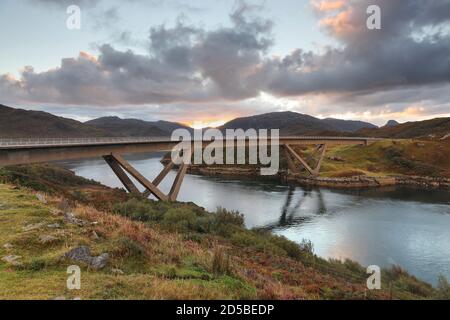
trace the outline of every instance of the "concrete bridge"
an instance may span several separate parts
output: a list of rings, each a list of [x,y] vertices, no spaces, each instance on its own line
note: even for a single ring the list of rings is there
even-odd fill
[[[103,157],[128,191],[132,193],[139,193],[138,189],[126,173],[128,173],[147,189],[142,195],[147,196],[153,194],[158,200],[169,201],[175,201],[179,192],[188,164],[181,164],[169,194],[165,194],[157,187],[175,166],[173,162],[169,162],[153,181],[148,180],[127,162],[121,155],[126,154],[156,152],[169,152],[181,141],[173,141],[168,137],[128,137],[126,138],[38,138],[0,139],[0,166],[40,163],[88,158]],[[327,146],[342,145],[367,145],[377,140],[372,138],[352,137],[290,136],[292,137],[279,137],[279,145],[282,147],[290,172],[298,172],[299,168],[295,163],[297,160],[308,173],[314,176],[318,176]],[[297,145],[316,145],[314,152],[310,157],[305,159],[291,147]],[[239,140],[247,146],[258,143],[258,137],[249,137]],[[209,144],[212,140],[191,140],[193,150],[198,143],[203,147]],[[309,166],[315,155],[319,155],[315,165]]]

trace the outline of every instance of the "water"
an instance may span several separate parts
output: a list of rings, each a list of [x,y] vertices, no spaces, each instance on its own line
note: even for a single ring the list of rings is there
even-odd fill
[[[227,180],[222,178],[186,175],[177,200],[184,201],[191,201],[213,212],[219,206],[239,211],[244,214],[247,227],[264,228],[298,242],[308,238],[314,245],[315,253],[324,258],[352,259],[364,265],[378,265],[383,267],[395,264],[399,265],[415,276],[435,285],[439,273],[450,279],[450,191],[422,191],[404,188],[390,188],[349,191],[295,187],[261,180]],[[81,176],[95,180],[112,187],[122,187],[119,181],[102,159],[66,162],[62,164]],[[163,167],[159,162],[160,154],[125,157],[150,180],[156,176]],[[171,172],[161,184],[161,189],[167,193],[175,176],[175,172]]]

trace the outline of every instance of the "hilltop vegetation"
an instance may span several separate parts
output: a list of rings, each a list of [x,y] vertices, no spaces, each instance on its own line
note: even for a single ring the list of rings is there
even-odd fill
[[[69,171],[49,166],[3,168],[0,174],[4,183],[0,185],[0,257],[14,257],[10,262],[0,259],[0,298],[52,299],[57,297],[91,299],[359,299],[422,299],[445,296],[449,286],[445,283],[437,290],[409,275],[399,267],[383,271],[383,285],[380,291],[367,291],[365,285],[367,276],[364,268],[354,262],[327,261],[314,255],[312,245],[306,240],[300,245],[263,231],[245,229],[242,215],[219,208],[214,214],[191,203],[164,203],[133,197],[120,190],[113,190],[76,176]],[[68,251],[83,245],[89,247],[93,255],[108,254],[109,260],[105,267],[97,270],[83,263],[71,261],[63,257]],[[80,291],[66,290],[66,267],[75,263],[82,267],[82,287]]]

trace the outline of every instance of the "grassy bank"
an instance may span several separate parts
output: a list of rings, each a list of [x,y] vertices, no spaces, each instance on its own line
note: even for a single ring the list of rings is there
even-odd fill
[[[352,145],[332,146],[328,147],[318,178],[348,178],[352,177],[387,178],[395,176],[441,178],[450,179],[450,160],[448,156],[450,152],[450,143],[446,141],[425,141],[403,140],[391,140],[387,139],[367,145]],[[207,175],[242,176],[260,176],[260,165],[241,165],[237,166],[223,165],[193,165],[188,169],[191,173]],[[313,146],[292,146],[294,150],[306,160],[310,167],[315,168],[318,160],[318,153]],[[282,152],[280,158],[280,174],[278,178],[286,176],[287,162]],[[299,161],[294,158],[294,163],[299,170],[297,177],[301,178],[310,176]],[[328,182],[332,185],[332,180]]]
[[[321,173],[321,177],[346,177],[358,175],[364,175],[377,177],[398,175],[417,176],[442,177],[450,178],[450,160],[448,156],[450,153],[450,143],[442,141],[424,141],[402,140],[383,140],[366,146],[362,145],[354,146],[338,146],[329,148],[322,166]],[[306,155],[311,154],[311,149],[300,150]]]
[[[135,198],[121,190],[108,188],[76,176],[68,170],[50,166],[3,167],[0,172],[0,257],[10,259],[0,259],[0,299],[43,299],[80,297],[84,299],[390,299],[427,299],[437,297],[448,297],[448,285],[443,282],[440,291],[416,279],[398,267],[382,271],[382,290],[368,291],[365,286],[367,276],[363,267],[354,262],[327,261],[314,255],[312,245],[306,240],[300,245],[266,232],[245,229],[242,215],[222,209],[212,213],[191,203],[167,203]],[[87,264],[65,258],[67,252],[82,245],[89,247],[93,255],[108,254],[109,258],[105,267],[97,270]],[[67,267],[77,263],[82,269],[81,290],[66,290]]]

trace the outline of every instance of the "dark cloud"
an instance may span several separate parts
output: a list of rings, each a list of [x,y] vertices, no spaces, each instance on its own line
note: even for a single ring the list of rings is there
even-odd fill
[[[329,34],[341,41],[343,49],[329,48],[324,54],[318,55],[308,52],[296,51],[292,55],[276,61],[270,61],[267,65],[266,77],[270,79],[267,88],[270,92],[280,95],[298,95],[314,92],[345,92],[387,90],[400,86],[409,86],[450,82],[450,34],[446,32],[427,33],[427,28],[449,26],[450,8],[450,0],[431,1],[411,0],[374,0],[349,1],[338,1],[343,4],[337,9],[329,10],[325,4],[337,1],[316,1],[319,18]],[[366,8],[374,2],[381,7],[382,17],[382,30],[370,30],[366,28]],[[416,37],[418,34],[423,35],[419,41]]]
[[[262,63],[263,55],[271,44],[271,22],[257,17],[253,17],[247,6],[241,5],[230,16],[233,25],[228,28],[223,27],[212,31],[206,31],[201,28],[185,24],[180,18],[172,28],[163,25],[151,28],[149,39],[149,51],[147,55],[140,55],[130,51],[119,51],[107,44],[100,47],[100,54],[97,60],[85,54],[73,59],[63,59],[60,67],[46,72],[36,73],[32,68],[24,71],[20,80],[5,84],[9,87],[17,84],[23,91],[21,95],[31,101],[82,104],[95,104],[106,105],[231,100],[245,99],[257,95],[260,89],[258,78],[258,64]]]
[[[314,0],[313,4],[320,22],[325,31],[340,42],[338,47],[325,49],[322,53],[310,52],[297,49],[287,56],[275,58],[267,55],[274,40],[272,34],[272,21],[258,17],[258,9],[240,1],[230,15],[231,27],[220,27],[214,30],[209,30],[187,23],[181,17],[172,28],[162,25],[150,28],[147,54],[137,54],[132,51],[119,51],[109,44],[101,45],[98,60],[83,54],[74,59],[64,59],[60,67],[46,72],[38,73],[29,68],[25,70],[19,80],[4,77],[0,78],[0,91],[2,95],[30,101],[87,105],[109,105],[195,103],[239,101],[258,96],[262,91],[278,96],[301,96],[326,93],[342,104],[352,99],[364,106],[378,103],[413,102],[423,97],[413,94],[414,100],[404,95],[414,92],[433,92],[435,86],[444,86],[450,82],[450,35],[449,31],[450,0],[377,0]],[[382,9],[382,30],[370,30],[366,28],[366,8],[375,2]],[[441,106],[450,101],[450,96],[441,94]],[[125,40],[130,39],[130,34],[123,34]]]

